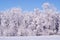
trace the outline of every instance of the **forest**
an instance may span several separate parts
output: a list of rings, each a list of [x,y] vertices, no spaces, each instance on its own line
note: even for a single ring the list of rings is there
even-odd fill
[[[57,8],[52,5],[49,3],[43,3],[41,7],[42,7],[41,11],[39,8],[36,8],[32,11],[24,11],[20,8],[16,8],[16,7],[3,11],[0,11],[0,36],[38,36],[51,35],[60,35],[60,13]]]

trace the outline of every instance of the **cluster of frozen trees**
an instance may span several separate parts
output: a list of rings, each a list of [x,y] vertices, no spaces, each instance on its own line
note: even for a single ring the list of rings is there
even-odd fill
[[[44,3],[43,6],[42,4],[43,10],[41,10],[38,8],[34,9],[34,11],[25,12],[21,10],[23,9],[18,8],[14,8],[7,10],[3,12],[0,12],[0,36],[34,36],[47,35],[59,35],[60,33],[60,14],[59,13],[54,6],[53,6],[48,3]]]

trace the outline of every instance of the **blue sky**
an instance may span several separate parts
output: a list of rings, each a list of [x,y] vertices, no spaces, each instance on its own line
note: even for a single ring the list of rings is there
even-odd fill
[[[34,9],[35,8],[40,8],[41,10],[41,5],[46,2],[53,4],[54,4],[55,7],[59,10],[60,10],[60,0],[0,0],[0,11],[3,10],[9,9],[15,7],[19,7],[23,9],[24,10],[28,10],[29,11]]]

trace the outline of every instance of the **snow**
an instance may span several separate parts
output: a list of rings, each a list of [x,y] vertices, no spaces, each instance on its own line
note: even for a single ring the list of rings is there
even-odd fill
[[[0,37],[0,40],[60,40],[60,36],[55,35],[53,36],[26,36],[22,37],[24,36],[16,37]]]

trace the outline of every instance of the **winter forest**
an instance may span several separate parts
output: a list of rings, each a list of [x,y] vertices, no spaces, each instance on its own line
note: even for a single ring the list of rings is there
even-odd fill
[[[43,3],[41,7],[42,7],[41,11],[39,8],[35,8],[34,11],[24,11],[20,8],[13,8],[3,11],[0,12],[0,36],[36,36],[49,35],[60,35],[60,12],[56,9],[58,8],[56,8],[51,4],[47,3]]]

